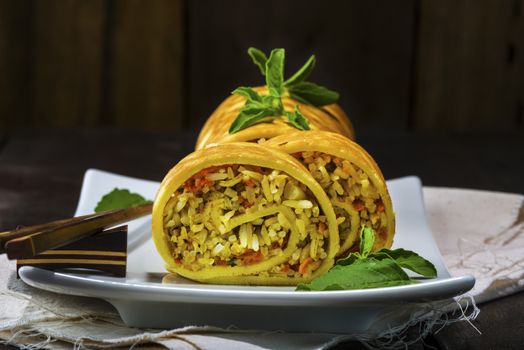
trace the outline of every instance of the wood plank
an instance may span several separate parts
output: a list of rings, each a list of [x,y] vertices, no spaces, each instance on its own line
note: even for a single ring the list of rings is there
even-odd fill
[[[102,40],[105,17],[105,2],[101,0],[84,1],[78,0],[64,0],[59,2],[38,1],[34,2],[34,84],[33,117],[32,124],[38,126],[74,126],[97,125],[99,116],[102,52]]]
[[[444,0],[438,1],[420,0],[420,10],[417,58],[414,103],[414,125],[418,128],[465,129],[509,129],[522,126],[522,93],[524,73],[523,67],[524,37],[521,9],[524,2],[520,0],[512,1],[482,0],[478,1],[458,0]]]
[[[334,0],[321,1],[307,0],[280,1],[271,0],[257,6],[248,1],[238,0],[208,1],[188,1],[189,23],[189,82],[191,127],[198,129],[220,102],[237,86],[262,84],[263,79],[246,54],[247,47],[252,46],[267,50],[276,47],[287,48],[287,72],[295,71],[312,53],[317,54],[317,65],[312,75],[311,80],[341,92],[341,103],[355,123],[358,132],[358,127],[374,125],[407,127],[410,101],[410,87],[415,1],[407,0],[393,2],[384,0],[371,2]]]
[[[514,74],[514,77],[511,81],[510,90],[511,88],[510,102],[515,108],[515,127],[522,132],[524,132],[524,0],[513,0],[512,19],[512,30],[510,36],[510,44],[508,54],[508,62]]]
[[[27,123],[31,115],[32,87],[32,71],[31,67],[32,59],[32,6],[31,2],[10,0],[0,2],[0,130],[4,130]]]
[[[137,128],[176,128],[184,125],[184,71],[183,67],[184,51],[184,4],[182,0],[171,1],[167,0],[148,1],[144,0],[119,0],[110,2],[109,50],[108,75],[106,90],[106,108],[104,118],[114,125]]]

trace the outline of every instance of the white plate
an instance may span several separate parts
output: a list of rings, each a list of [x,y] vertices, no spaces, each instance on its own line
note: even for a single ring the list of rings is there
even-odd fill
[[[171,328],[191,325],[234,326],[246,329],[329,332],[333,333],[376,332],[404,321],[422,302],[442,300],[464,293],[473,287],[475,280],[470,276],[451,277],[426,222],[420,180],[414,176],[387,181],[397,219],[396,233],[394,246],[415,251],[433,262],[438,272],[438,278],[418,284],[394,287],[359,290],[315,292],[295,292],[293,287],[243,286],[204,285],[181,278],[171,278],[167,276],[150,236],[150,216],[129,222],[128,265],[126,278],[53,272],[33,267],[22,267],[18,273],[24,282],[35,287],[59,293],[95,297],[107,300],[115,306],[126,324],[130,326],[156,328]],[[126,177],[97,170],[89,169],[85,175],[76,215],[91,213],[102,195],[116,187],[129,189],[153,200],[159,183]],[[169,283],[161,283],[165,276]]]

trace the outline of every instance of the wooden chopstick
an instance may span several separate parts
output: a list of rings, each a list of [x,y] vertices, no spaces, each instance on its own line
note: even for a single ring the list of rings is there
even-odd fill
[[[95,213],[87,215],[71,218],[58,220],[47,223],[24,227],[13,230],[12,231],[0,232],[0,254],[6,253],[5,246],[8,241],[17,238],[23,237],[28,235],[34,233],[57,227],[65,224],[70,223],[84,219],[96,215]]]
[[[152,209],[152,204],[143,204],[138,206],[122,209],[118,209],[110,211],[68,219],[55,221],[47,224],[33,226],[0,234],[1,242],[5,242],[0,248],[0,254],[5,251],[9,259],[27,259],[48,250],[58,248],[62,246],[94,234],[105,228],[119,224],[151,213]]]
[[[24,266],[32,266],[53,271],[60,270],[80,273],[85,272],[93,273],[95,271],[100,272],[118,277],[125,277],[126,273],[127,259],[127,226],[121,226],[98,232],[93,235],[73,242],[56,249],[52,249],[36,255],[28,259],[17,259],[17,271]]]

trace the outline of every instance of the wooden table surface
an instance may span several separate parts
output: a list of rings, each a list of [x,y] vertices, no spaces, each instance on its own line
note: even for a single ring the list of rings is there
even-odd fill
[[[75,209],[83,176],[87,168],[96,168],[140,178],[160,181],[169,168],[191,150],[196,136],[196,132],[162,132],[127,130],[76,129],[72,130],[19,130],[0,136],[0,230],[10,229],[19,225],[30,225],[71,216]],[[386,179],[415,174],[420,177],[424,185],[469,188],[518,193],[524,193],[524,135],[510,132],[476,133],[413,132],[371,129],[358,132],[359,142],[373,155],[383,171]],[[412,348],[423,349],[429,345],[439,349],[520,349],[524,343],[524,292],[480,305],[481,314],[473,324],[483,332],[479,335],[468,323],[459,323],[448,326],[422,342],[415,343]],[[337,347],[337,349],[354,348],[358,344],[348,343]],[[0,349],[10,349],[11,347],[0,345]]]

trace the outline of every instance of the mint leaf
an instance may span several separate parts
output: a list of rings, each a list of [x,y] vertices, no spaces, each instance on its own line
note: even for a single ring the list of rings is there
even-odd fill
[[[312,55],[304,65],[291,77],[284,82],[284,85],[289,87],[290,86],[295,85],[307,79],[314,67],[316,63],[316,59],[314,55]]]
[[[271,120],[275,118],[274,111],[270,109],[253,107],[251,108],[247,107],[242,109],[237,117],[230,126],[229,133],[232,134],[237,132],[252,125],[259,123],[264,122]]]
[[[378,260],[371,258],[365,259],[357,259],[353,264],[344,266],[337,265],[323,275],[318,277],[308,284],[299,284],[296,289],[299,291],[314,291],[337,290],[363,289],[394,286],[412,284],[418,282],[409,279],[408,275],[391,259]]]
[[[294,85],[288,87],[288,92],[292,98],[302,102],[316,106],[322,106],[331,104],[337,102],[339,98],[339,94],[324,87],[310,82],[301,82]]]
[[[375,234],[373,229],[366,226],[361,227],[360,235],[359,252],[354,252],[350,253],[347,257],[339,259],[335,264],[343,266],[353,264],[357,259],[364,259],[368,257],[373,247],[375,239]]]
[[[254,64],[258,66],[260,71],[263,76],[265,76],[266,72],[265,73],[266,67],[267,57],[264,52],[256,48],[252,47],[248,48],[248,54],[251,58]]]
[[[252,109],[271,109],[271,106],[267,104],[267,102],[263,99],[259,100],[255,100],[247,99],[246,102],[242,108],[241,111]]]
[[[262,96],[259,95],[256,91],[249,87],[239,87],[233,91],[232,94],[237,94],[242,96],[249,100],[259,101],[262,102]]]
[[[109,193],[103,196],[95,208],[94,211],[98,213],[99,212],[125,208],[134,206],[142,204],[152,203],[152,201],[146,199],[142,196],[136,193],[132,193],[126,189],[121,189],[115,188]]]
[[[360,254],[361,253],[355,252],[354,253],[350,253],[347,257],[337,260],[336,265],[340,265],[343,266],[352,264],[357,260],[362,258]]]
[[[279,97],[283,94],[284,88],[283,82],[284,80],[284,73],[285,51],[284,49],[272,49],[270,56],[266,63],[265,69],[266,75],[266,82],[271,96]]]
[[[397,264],[403,268],[410,270],[418,274],[428,278],[433,278],[437,277],[437,272],[435,266],[429,261],[425,259],[416,253],[412,251],[407,250],[400,248],[394,250],[390,250],[385,248],[377,252],[370,255],[370,257],[377,259],[393,259]]]
[[[360,253],[362,257],[362,258],[366,258],[369,254],[371,251],[374,244],[375,238],[375,234],[372,228],[364,226],[361,227],[360,238],[360,245],[359,243]]]
[[[286,112],[287,120],[288,118],[288,123],[300,130],[310,130],[309,123],[307,120],[300,112],[297,105],[296,104],[294,113],[288,112]]]
[[[234,92],[245,96],[247,99],[245,104],[236,118],[230,126],[229,133],[232,134],[255,124],[269,121],[282,115],[283,106],[280,98],[271,96],[262,96],[251,89],[242,87],[235,90]]]

